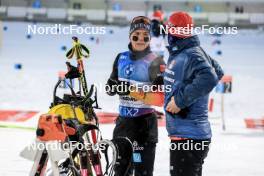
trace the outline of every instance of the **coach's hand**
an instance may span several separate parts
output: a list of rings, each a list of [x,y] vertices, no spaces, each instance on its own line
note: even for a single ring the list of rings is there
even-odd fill
[[[167,111],[173,114],[176,114],[182,110],[177,106],[175,102],[174,97],[172,97],[170,101],[167,105],[166,110]]]

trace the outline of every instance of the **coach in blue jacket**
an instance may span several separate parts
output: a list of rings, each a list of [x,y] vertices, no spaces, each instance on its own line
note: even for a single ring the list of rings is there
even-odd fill
[[[170,29],[174,28],[173,30],[169,30],[168,39],[169,47],[168,47],[170,56],[169,57],[166,70],[164,76],[165,87],[171,89],[165,93],[166,126],[171,140],[170,153],[170,172],[171,176],[202,176],[202,166],[209,150],[209,145],[212,137],[210,124],[208,120],[208,97],[210,92],[217,84],[223,75],[223,71],[216,61],[209,57],[200,46],[199,40],[197,36],[192,34],[190,30],[193,24],[192,16],[184,12],[175,12],[169,17],[168,25]]]

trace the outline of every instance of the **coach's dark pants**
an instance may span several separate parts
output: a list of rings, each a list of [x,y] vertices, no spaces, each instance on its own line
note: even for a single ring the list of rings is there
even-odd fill
[[[208,153],[209,149],[210,140],[196,140],[188,139],[186,140],[175,140],[171,141],[170,152],[170,172],[171,176],[202,176],[202,166],[206,157]],[[189,148],[186,147],[189,145]]]

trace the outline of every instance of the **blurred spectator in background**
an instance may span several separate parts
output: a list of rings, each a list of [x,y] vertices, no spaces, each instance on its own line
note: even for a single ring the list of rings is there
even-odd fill
[[[166,49],[165,42],[165,35],[164,30],[161,30],[161,27],[164,26],[164,12],[160,10],[157,10],[153,12],[151,24],[151,40],[150,45],[151,51],[155,53],[159,56],[164,57],[164,54]]]
[[[235,13],[244,13],[244,7],[242,6],[236,6],[235,9]]]

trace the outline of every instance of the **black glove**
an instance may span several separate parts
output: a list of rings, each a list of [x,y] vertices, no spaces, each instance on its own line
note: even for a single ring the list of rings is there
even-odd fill
[[[154,91],[161,90],[162,86],[164,86],[164,81],[163,76],[160,76],[156,77],[156,78],[152,83],[153,87],[154,85],[153,89]]]
[[[178,115],[183,118],[186,118],[188,113],[189,113],[189,108],[186,107],[186,108],[180,110],[177,114]]]
[[[122,95],[129,95],[130,93],[129,89],[130,83],[125,81],[120,81],[109,78],[106,84],[106,88],[105,89],[107,94],[111,96],[114,96],[115,94]]]
[[[118,81],[116,80],[112,80],[114,79],[109,78],[106,84],[105,88],[106,92],[109,96],[113,96],[117,93],[116,90],[116,86],[118,85]]]
[[[123,96],[128,95],[130,94],[129,87],[130,87],[130,83],[125,81],[118,81],[118,85],[116,89],[116,93],[119,95]]]
[[[187,116],[189,112],[189,108],[187,107],[185,108],[180,110],[178,113],[174,114],[170,112],[167,111],[167,113],[168,113],[173,117],[175,116],[173,115],[178,115],[181,117],[179,118],[185,119]]]
[[[106,86],[106,93],[111,96],[114,96],[115,94],[122,95],[129,95],[130,93],[129,89],[130,83],[125,81],[122,81],[114,80],[110,78],[111,79],[108,79]]]

